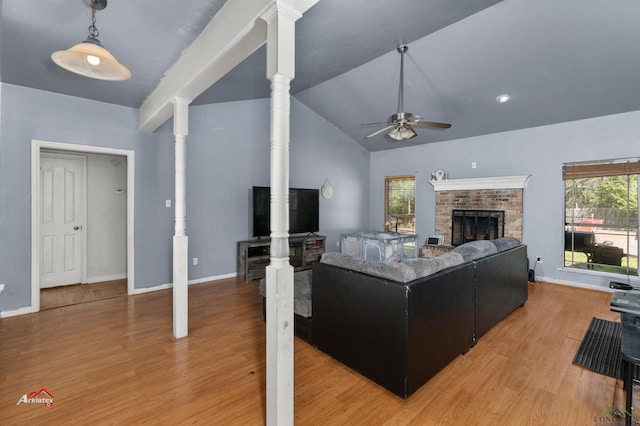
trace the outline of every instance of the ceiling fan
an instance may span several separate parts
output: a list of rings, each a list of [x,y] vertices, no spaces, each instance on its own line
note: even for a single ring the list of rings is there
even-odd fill
[[[398,113],[391,115],[386,123],[374,123],[362,124],[365,126],[379,124],[386,124],[386,126],[366,136],[367,139],[376,136],[389,130],[388,136],[397,141],[407,140],[417,136],[416,132],[412,126],[429,127],[446,129],[452,126],[448,123],[443,123],[423,121],[421,117],[407,112],[403,112],[404,108],[404,54],[408,49],[408,45],[400,45],[397,49],[401,56],[400,78],[398,102]]]

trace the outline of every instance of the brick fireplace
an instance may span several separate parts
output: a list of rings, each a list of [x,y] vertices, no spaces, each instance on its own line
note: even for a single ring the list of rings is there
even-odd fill
[[[523,201],[524,189],[530,176],[509,176],[503,177],[443,180],[439,181],[430,181],[436,193],[436,214],[435,225],[436,233],[444,236],[444,245],[452,245],[452,210],[485,210],[504,211],[504,236],[517,238],[522,242],[523,234]]]

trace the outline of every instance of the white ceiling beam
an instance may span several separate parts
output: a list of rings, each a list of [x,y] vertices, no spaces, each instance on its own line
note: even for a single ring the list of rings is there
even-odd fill
[[[266,40],[266,24],[259,18],[275,0],[261,0],[237,1],[229,0],[219,11],[201,33],[170,68],[153,92],[147,97],[139,109],[140,119],[140,129],[151,132],[155,130],[173,115],[173,106],[172,101],[176,96],[191,101],[207,89],[234,67],[262,45]]]
[[[139,108],[140,129],[150,132],[154,131],[173,115],[173,107],[172,100],[176,97],[192,101],[267,41],[267,27],[262,15],[274,5],[284,5],[302,15],[319,0],[228,0],[201,33],[167,72],[156,88],[145,100]]]

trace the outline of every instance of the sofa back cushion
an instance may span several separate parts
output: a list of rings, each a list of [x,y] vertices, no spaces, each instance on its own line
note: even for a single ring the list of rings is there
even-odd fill
[[[472,241],[461,245],[452,250],[452,252],[461,254],[465,262],[476,260],[497,253],[496,245],[489,240],[479,240],[475,241]]]
[[[405,261],[406,264],[414,269],[417,278],[425,277],[445,269],[462,264],[465,261],[460,253],[447,252],[433,258],[423,258],[409,259]]]
[[[366,261],[356,257],[341,253],[333,252],[327,252],[322,255],[321,262],[348,269],[395,281],[404,283],[412,281],[416,279],[416,273],[413,268],[402,262],[382,262]]]
[[[516,238],[507,237],[497,238],[499,239],[490,240],[496,247],[498,253],[502,252],[521,245],[520,241]]]

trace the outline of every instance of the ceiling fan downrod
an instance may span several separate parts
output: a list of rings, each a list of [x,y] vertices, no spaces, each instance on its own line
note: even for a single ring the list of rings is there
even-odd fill
[[[369,134],[365,138],[371,138],[385,132],[389,131],[388,137],[396,141],[404,141],[416,137],[417,133],[412,126],[439,128],[446,129],[452,126],[448,123],[443,123],[423,121],[421,117],[408,112],[404,112],[404,55],[408,49],[407,45],[403,44],[396,47],[401,56],[398,102],[398,112],[390,116],[387,122],[385,126]],[[384,124],[386,123],[370,123],[373,124]]]
[[[404,112],[404,54],[408,49],[408,45],[402,44],[397,47],[398,52],[401,54],[400,73],[399,91],[398,104],[398,113]]]

